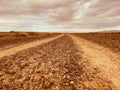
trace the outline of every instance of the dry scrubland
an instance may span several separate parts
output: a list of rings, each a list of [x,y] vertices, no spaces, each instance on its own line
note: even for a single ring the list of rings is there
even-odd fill
[[[64,35],[47,43],[24,50],[19,51],[14,54],[6,56],[0,58],[0,90],[117,90],[116,87],[110,79],[109,79],[104,70],[103,70],[97,66],[94,66],[88,58],[84,57],[84,53],[87,52],[81,47],[79,48],[75,41],[73,40],[75,39],[70,36],[71,35],[65,34]],[[120,43],[118,39],[120,38],[119,34],[103,34],[95,33],[90,34],[92,33],[88,34],[74,34],[72,35],[78,36],[93,42],[93,41],[98,44],[109,48],[117,52],[119,50],[115,48],[117,47],[118,48]],[[7,38],[9,37],[3,38],[5,37],[0,38],[1,42],[2,42],[0,46],[4,52],[4,48],[7,46],[13,45],[14,46],[8,48],[16,47],[20,44],[24,43],[25,44],[36,40],[40,40],[44,38],[56,36],[60,35],[58,34],[51,34],[45,33],[41,34],[36,33],[35,35],[29,35],[25,33],[24,34],[26,35],[18,35],[13,37]],[[108,45],[113,43],[112,47]],[[82,42],[78,45],[81,46]],[[6,50],[9,48],[5,49]]]
[[[85,39],[93,42],[99,44],[97,45],[101,45],[112,50],[112,51],[119,52],[120,52],[120,33],[84,33],[80,34],[73,34],[79,37],[81,37]]]
[[[60,34],[58,33],[53,33],[55,34],[51,33],[42,33],[28,32],[1,32],[0,35],[0,50],[8,49],[15,46],[23,44],[37,40],[40,40],[46,38],[56,36]]]

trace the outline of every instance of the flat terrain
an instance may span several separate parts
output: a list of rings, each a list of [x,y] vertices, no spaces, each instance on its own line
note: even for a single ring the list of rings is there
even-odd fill
[[[116,50],[112,47],[112,50],[106,43],[106,46],[90,40],[83,38],[83,33],[82,35],[68,34],[60,34],[58,35],[54,35],[49,38],[45,38],[42,40],[40,39],[34,40],[17,45],[16,44],[12,47],[10,47],[6,49],[1,49],[0,54],[0,90],[120,90],[120,66],[120,61],[119,63],[120,56],[120,52]],[[91,35],[89,38],[93,38]],[[115,44],[120,44],[120,42],[118,43]],[[11,44],[10,42],[9,45]]]
[[[83,38],[90,41],[94,43],[96,43],[106,48],[108,48],[115,52],[120,52],[120,32],[116,33],[89,33],[77,34],[73,34],[79,37]]]
[[[53,33],[55,34],[49,33],[42,33],[28,32],[3,32],[1,33],[0,34],[0,50],[3,50],[18,46],[19,45],[25,44],[33,41],[40,40],[50,37],[52,37],[60,34],[58,33]]]

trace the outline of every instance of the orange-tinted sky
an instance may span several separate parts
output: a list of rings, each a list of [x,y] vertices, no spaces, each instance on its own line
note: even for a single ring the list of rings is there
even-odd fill
[[[66,31],[71,32],[76,31],[74,32],[89,31],[108,30],[120,30],[120,0],[0,0],[0,31],[13,30],[17,30],[44,31]]]

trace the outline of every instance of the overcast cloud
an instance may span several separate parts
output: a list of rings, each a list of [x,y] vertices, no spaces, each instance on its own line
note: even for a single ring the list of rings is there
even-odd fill
[[[0,31],[13,30],[18,30],[45,31],[64,31],[71,32],[76,31],[74,32],[87,31],[107,30],[120,30],[120,0],[0,0]]]

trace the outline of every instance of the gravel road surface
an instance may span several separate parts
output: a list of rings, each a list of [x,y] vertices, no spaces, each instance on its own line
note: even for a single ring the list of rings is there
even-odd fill
[[[65,35],[61,37],[44,44],[21,50],[13,54],[6,56],[0,58],[0,90],[117,90],[114,85],[112,81],[107,78],[107,76],[103,70],[98,67],[93,65],[90,60],[84,57],[84,52],[82,49],[78,48],[78,46],[69,35]]]

